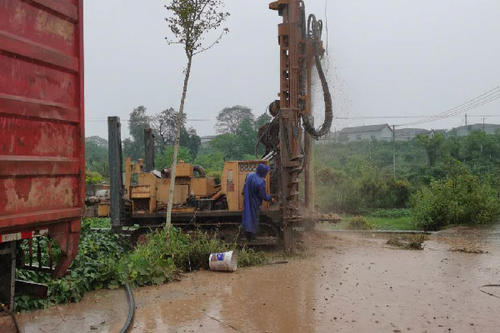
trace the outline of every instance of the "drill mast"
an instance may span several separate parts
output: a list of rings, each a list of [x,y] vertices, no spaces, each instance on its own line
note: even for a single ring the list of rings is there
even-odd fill
[[[280,170],[280,199],[283,222],[283,231],[285,250],[291,251],[293,244],[293,226],[302,219],[299,213],[299,175],[305,169],[305,198],[306,208],[312,210],[313,205],[312,176],[312,138],[317,138],[329,132],[332,120],[331,98],[319,58],[323,53],[321,42],[321,35],[322,23],[312,15],[306,20],[304,2],[299,0],[280,0],[272,2],[269,6],[271,10],[277,10],[283,21],[278,27],[280,51],[280,67],[279,118],[279,141],[280,157],[276,162],[277,166],[276,170]],[[317,67],[322,84],[325,101],[325,122],[319,131],[315,130],[311,120],[311,75],[313,64]]]

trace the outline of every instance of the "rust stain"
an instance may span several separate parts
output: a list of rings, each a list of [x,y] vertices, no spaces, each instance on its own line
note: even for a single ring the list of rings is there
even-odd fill
[[[15,189],[17,197],[21,200],[26,201],[27,201],[31,192],[32,186],[32,178],[20,178],[16,180],[16,185]]]
[[[24,9],[20,6],[17,6],[15,10],[14,16],[12,17],[11,22],[12,23],[19,24],[21,25],[25,23],[26,19],[26,13]]]
[[[7,179],[2,183],[0,180],[0,188],[4,188],[3,192],[6,196],[6,202],[2,211],[9,212],[31,211],[37,209],[46,209],[72,207],[74,196],[73,191],[69,190],[73,188],[73,183],[71,178],[45,178]]]
[[[35,30],[47,32],[60,36],[67,42],[72,42],[74,37],[74,25],[69,22],[55,17],[45,12],[40,11],[36,18],[35,26]]]

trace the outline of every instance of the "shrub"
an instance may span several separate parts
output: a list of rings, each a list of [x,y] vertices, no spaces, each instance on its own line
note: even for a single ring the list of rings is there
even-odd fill
[[[450,224],[482,224],[495,221],[500,212],[500,203],[497,194],[489,184],[481,183],[477,177],[472,175],[466,170],[461,169],[461,172],[455,173],[440,181],[432,181],[430,185],[419,190],[412,198],[412,211],[415,222],[426,230],[436,230]]]
[[[266,262],[266,260],[265,253],[261,251],[256,251],[251,248],[247,248],[246,246],[237,252],[238,262],[238,266],[241,267],[246,267],[256,265],[260,265]]]
[[[394,237],[390,238],[387,242],[388,245],[399,247],[404,249],[413,250],[422,250],[423,248],[423,243],[427,240],[427,236],[424,234],[417,234],[413,235],[407,235],[398,237]]]
[[[85,174],[85,180],[86,184],[99,184],[103,182],[104,180],[101,174],[95,171],[91,171],[87,170]]]
[[[365,217],[361,216],[356,216],[351,218],[348,225],[348,229],[355,230],[370,230],[374,228],[374,225],[368,222]]]
[[[78,254],[71,266],[71,273],[63,278],[52,280],[49,274],[25,270],[17,270],[17,278],[42,283],[47,283],[49,288],[49,294],[47,299],[39,299],[24,295],[16,297],[16,311],[21,311],[47,307],[51,305],[79,301],[85,292],[102,288],[115,288],[126,282],[136,286],[160,284],[170,281],[178,276],[180,272],[193,271],[202,268],[208,269],[210,253],[223,252],[236,249],[236,244],[224,242],[202,231],[196,231],[191,234],[184,233],[179,229],[171,228],[169,233],[163,229],[147,234],[146,241],[140,244],[132,251],[120,244],[119,236],[108,231],[102,231],[96,232],[91,230],[92,224],[106,222],[104,220],[85,219],[82,225]],[[261,264],[265,262],[264,252],[258,252],[252,249],[242,248],[238,254],[240,267]],[[48,238],[41,238],[42,258],[45,263],[48,259],[47,246]],[[53,245],[54,261],[59,257],[60,251]],[[27,253],[27,241],[22,244],[24,253]]]
[[[179,271],[174,263],[173,255],[171,251],[167,251],[168,245],[166,239],[166,232],[162,230],[160,231],[148,234],[148,241],[139,245],[128,255],[123,258],[119,264],[118,269],[121,280],[127,281],[133,285],[138,286],[153,284],[161,284],[171,280]],[[174,243],[176,240],[176,233],[173,233]]]
[[[86,219],[82,224],[81,234],[78,254],[70,267],[71,273],[59,279],[51,279],[49,274],[40,272],[24,270],[16,270],[16,278],[47,284],[49,290],[47,299],[39,299],[25,295],[17,296],[15,301],[16,311],[21,311],[47,307],[51,305],[79,301],[87,291],[108,287],[113,288],[119,286],[119,278],[116,268],[116,264],[124,254],[126,249],[120,245],[117,235],[105,231],[91,232],[90,227],[90,221]],[[47,249],[48,238],[40,237],[41,249]],[[54,263],[60,254],[57,246],[53,244]],[[49,253],[42,251],[42,261],[47,262]],[[27,241],[22,244],[24,253],[27,253]]]

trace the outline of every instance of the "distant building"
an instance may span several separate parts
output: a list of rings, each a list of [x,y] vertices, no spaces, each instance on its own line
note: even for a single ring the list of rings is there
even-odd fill
[[[368,140],[388,141],[392,140],[393,133],[391,127],[387,124],[381,124],[379,125],[372,125],[366,126],[350,127],[342,129],[338,134],[338,142],[350,142]]]
[[[430,133],[430,131],[425,129],[415,128],[404,128],[400,129],[395,130],[395,139],[398,141],[410,141],[419,135],[425,135]]]
[[[314,143],[319,144],[327,144],[336,142],[338,137],[338,132],[330,132],[324,136],[317,139],[318,140],[313,140]]]
[[[487,134],[495,134],[499,129],[500,131],[500,125],[496,124],[487,124],[477,123],[479,124],[475,124],[464,126],[462,126],[454,128],[448,132],[448,135],[454,135],[460,137],[464,137],[471,133],[469,132],[476,131],[483,131]]]
[[[213,140],[216,136],[212,135],[213,136],[206,136],[200,137],[201,143],[201,144],[205,144],[208,143]]]

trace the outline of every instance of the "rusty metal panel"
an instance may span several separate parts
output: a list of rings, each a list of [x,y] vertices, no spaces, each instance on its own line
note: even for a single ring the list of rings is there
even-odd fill
[[[0,0],[0,234],[13,231],[34,230],[48,225],[50,234],[60,244],[66,256],[58,269],[62,271],[76,254],[81,215],[84,207],[85,190],[83,65],[83,0]]]
[[[226,195],[227,202],[229,211],[241,211],[243,208],[243,191],[247,174],[254,172],[259,164],[269,165],[269,161],[257,160],[253,161],[231,161],[225,162],[223,173],[221,179],[222,192]],[[270,193],[270,173],[266,177],[266,189],[267,193]],[[262,206],[263,211],[269,209],[269,203],[264,202]]]

